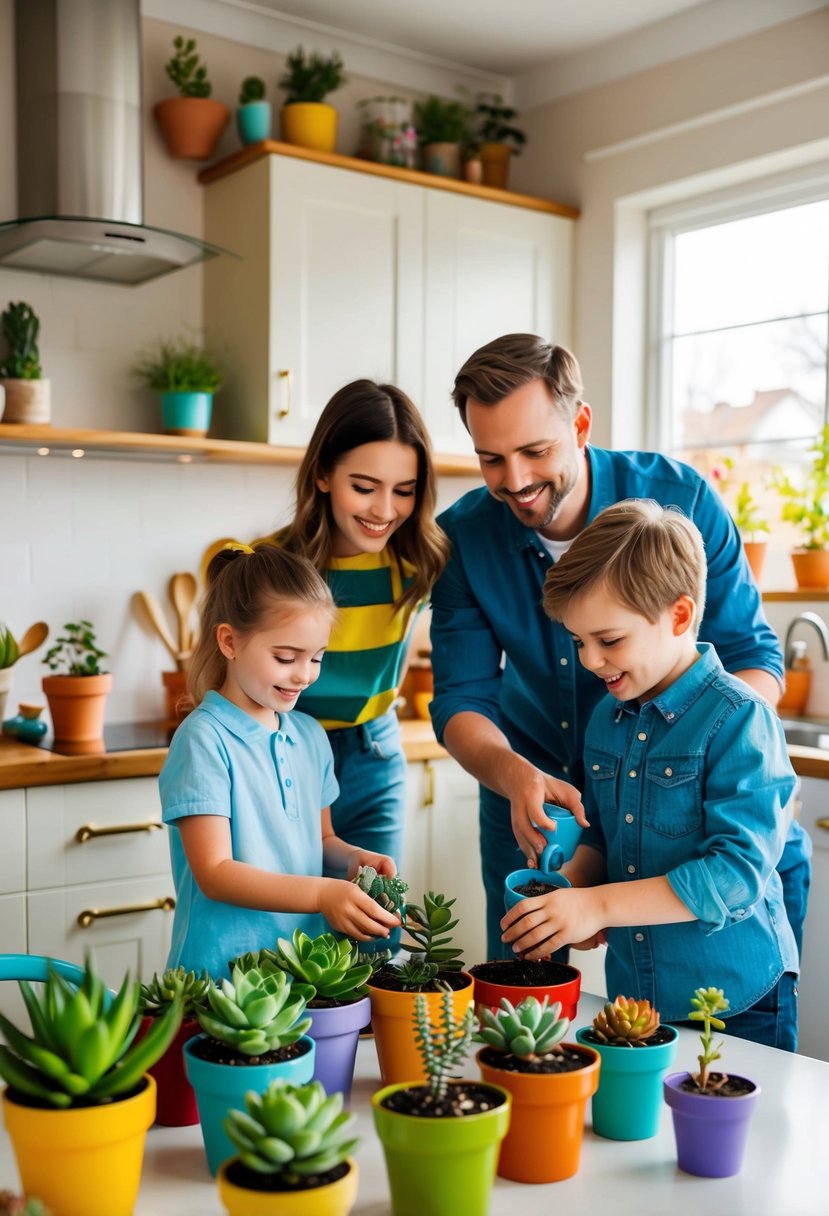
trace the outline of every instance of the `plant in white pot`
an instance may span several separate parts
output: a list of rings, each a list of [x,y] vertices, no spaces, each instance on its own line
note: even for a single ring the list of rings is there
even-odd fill
[[[285,69],[277,84],[287,92],[281,113],[281,126],[282,138],[285,142],[324,152],[335,152],[338,117],[337,109],[322,99],[346,83],[343,61],[337,51],[326,57],[315,51],[306,55],[301,46],[287,56]]]
[[[165,433],[188,436],[205,436],[211,423],[213,395],[221,388],[223,375],[217,360],[206,348],[187,336],[174,339],[163,339],[140,352],[132,369],[133,376],[139,383],[161,395],[162,424]]]
[[[242,82],[239,95],[236,117],[238,134],[243,145],[249,145],[269,138],[271,133],[272,111],[271,103],[265,99],[266,87],[262,78],[248,75]]]
[[[174,53],[164,68],[169,78],[178,90],[179,96],[158,102],[154,108],[155,117],[171,157],[194,160],[205,160],[211,156],[230,116],[227,105],[211,98],[212,86],[207,77],[207,67],[200,62],[195,40],[178,35],[173,39]]]
[[[102,739],[106,697],[111,690],[112,675],[101,670],[100,661],[108,655],[97,646],[93,623],[83,619],[78,622],[64,624],[65,635],[57,638],[42,660],[53,674],[43,677],[42,685],[49,704],[55,739],[78,744],[93,744]]]
[[[0,365],[0,385],[5,391],[5,408],[0,410],[3,422],[30,425],[49,424],[51,420],[50,381],[43,378],[37,342],[40,324],[39,319],[30,305],[24,302],[9,304],[0,318],[0,325],[6,345],[6,353]]]

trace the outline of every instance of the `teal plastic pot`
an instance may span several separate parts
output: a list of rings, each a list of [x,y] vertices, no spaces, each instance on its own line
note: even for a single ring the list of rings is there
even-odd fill
[[[663,1105],[662,1078],[676,1057],[678,1033],[674,1027],[663,1026],[672,1036],[668,1043],[638,1048],[600,1044],[587,1037],[589,1026],[578,1030],[576,1037],[578,1043],[597,1052],[601,1059],[598,1090],[592,1097],[592,1124],[594,1132],[606,1138],[627,1141],[649,1139],[657,1134]]]
[[[171,391],[161,393],[162,421],[163,428],[166,433],[190,436],[206,434],[209,429],[211,419],[213,394],[208,392],[189,392]]]
[[[266,101],[249,102],[236,110],[237,129],[241,141],[245,146],[271,137],[272,111],[271,103]]]
[[[405,1115],[383,1108],[382,1101],[396,1091],[415,1087],[404,1083],[385,1087],[372,1096],[372,1105],[375,1128],[383,1147],[389,1181],[393,1216],[486,1216],[501,1145],[510,1124],[511,1095],[500,1086],[488,1086],[503,1102],[483,1113],[460,1118],[426,1118]]]
[[[215,1175],[221,1163],[235,1154],[237,1150],[225,1133],[223,1122],[230,1109],[245,1109],[244,1095],[251,1090],[261,1094],[272,1080],[279,1078],[294,1085],[310,1082],[313,1076],[315,1063],[315,1043],[307,1036],[302,1036],[298,1042],[307,1048],[303,1055],[280,1062],[237,1066],[206,1060],[195,1054],[195,1048],[209,1036],[202,1034],[187,1041],[184,1046],[185,1073],[195,1092],[207,1161],[211,1174]]]

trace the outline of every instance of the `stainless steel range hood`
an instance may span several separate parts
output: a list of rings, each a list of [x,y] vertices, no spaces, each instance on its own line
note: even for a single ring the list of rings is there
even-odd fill
[[[15,0],[17,100],[18,218],[0,223],[0,267],[115,283],[136,285],[224,252],[202,240],[143,225],[142,84],[140,0]]]

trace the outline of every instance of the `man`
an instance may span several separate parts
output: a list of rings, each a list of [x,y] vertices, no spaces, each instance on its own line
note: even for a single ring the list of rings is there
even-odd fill
[[[504,877],[537,857],[546,843],[534,825],[554,828],[543,812],[542,802],[558,802],[584,818],[577,789],[583,784],[582,749],[587,720],[604,690],[592,674],[582,669],[570,635],[542,611],[542,589],[547,570],[580,531],[605,507],[624,498],[651,498],[665,506],[677,506],[697,525],[705,541],[708,570],[708,598],[698,637],[714,644],[725,668],[760,692],[774,706],[780,696],[783,667],[779,642],[767,621],[734,524],[720,499],[693,469],[655,453],[610,451],[590,446],[591,407],[583,401],[580,368],[572,354],[533,335],[517,334],[502,337],[477,350],[459,371],[452,396],[474,443],[486,487],[465,495],[438,519],[452,542],[452,556],[432,595],[432,662],[436,686],[431,711],[437,736],[461,765],[481,782],[480,827],[483,878],[487,896],[488,953],[491,959],[511,954],[501,941]],[[790,921],[800,948],[810,872],[808,836],[792,821],[779,868]]]

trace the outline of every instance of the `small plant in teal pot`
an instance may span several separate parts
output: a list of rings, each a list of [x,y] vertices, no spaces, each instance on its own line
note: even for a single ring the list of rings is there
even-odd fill
[[[637,1000],[619,995],[615,1001],[606,1003],[591,1025],[577,1032],[576,1041],[597,1050],[602,1060],[598,1089],[592,1099],[593,1132],[607,1138],[619,1140],[649,1139],[657,1133],[662,1109],[662,1077],[675,1059],[678,1035],[675,1028],[660,1024],[660,1016],[647,1000]]]
[[[238,134],[243,145],[249,145],[270,138],[272,118],[272,104],[265,99],[266,87],[263,79],[250,75],[244,79],[241,85],[236,115]]]
[[[688,1019],[703,1024],[700,1039],[702,1049],[698,1057],[699,1073],[676,1072],[664,1077],[663,1086],[665,1099],[672,1112],[679,1167],[685,1172],[702,1177],[729,1177],[741,1171],[748,1136],[749,1124],[761,1088],[751,1079],[711,1070],[711,1065],[721,1058],[722,1042],[715,1042],[713,1031],[725,1031],[728,1023],[719,1015],[727,1012],[729,1004],[721,988],[697,988],[692,999]]]
[[[131,371],[137,382],[161,395],[162,422],[165,433],[189,436],[205,436],[210,427],[213,395],[221,388],[223,375],[217,360],[206,348],[196,341],[185,336],[174,339],[164,339],[140,352]]]

